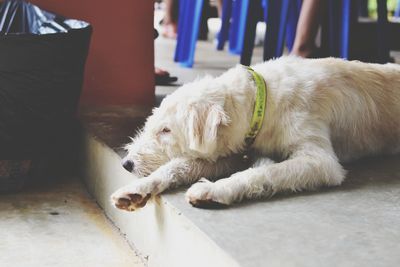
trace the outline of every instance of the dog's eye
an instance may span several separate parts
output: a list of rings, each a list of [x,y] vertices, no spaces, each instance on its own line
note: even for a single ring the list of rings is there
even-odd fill
[[[161,132],[164,133],[170,133],[171,131],[169,128],[165,127],[164,127]]]

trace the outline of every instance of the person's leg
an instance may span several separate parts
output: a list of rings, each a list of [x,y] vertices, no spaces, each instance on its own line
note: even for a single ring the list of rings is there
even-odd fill
[[[177,4],[177,0],[164,0],[165,4],[165,14],[163,20],[163,29],[162,34],[164,37],[171,38],[176,38],[177,32],[177,10],[178,6]]]
[[[222,12],[223,0],[218,0],[216,1],[217,3],[217,9],[219,18],[222,18]]]
[[[303,0],[303,2],[298,22],[294,44],[292,49],[291,54],[303,57],[311,57],[316,48],[315,43],[315,39],[317,34],[320,23],[321,16],[323,9],[323,4],[324,0]]]
[[[172,76],[171,77],[169,72],[163,69],[157,67],[156,66],[154,70],[155,80],[155,84],[158,85],[164,85],[169,84],[173,82],[177,81],[177,77]],[[157,30],[155,28],[154,31],[154,38],[155,40],[158,36],[159,35]]]

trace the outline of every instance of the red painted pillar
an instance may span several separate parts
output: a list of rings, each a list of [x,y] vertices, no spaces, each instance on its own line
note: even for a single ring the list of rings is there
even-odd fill
[[[59,14],[66,17],[84,20],[90,23],[93,27],[93,34],[85,74],[84,86],[80,105],[112,105],[129,104],[152,105],[154,100],[154,51],[153,28],[154,2],[147,0],[121,0],[115,1],[93,0],[31,0],[31,2],[46,10]]]

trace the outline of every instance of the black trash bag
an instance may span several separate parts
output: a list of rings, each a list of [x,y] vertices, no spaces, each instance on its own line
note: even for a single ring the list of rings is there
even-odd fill
[[[89,24],[83,21],[68,19],[42,10],[36,6],[20,0],[6,0],[0,4],[0,159],[28,159],[35,155],[43,153],[52,149],[62,149],[58,146],[71,142],[71,129],[74,129],[75,115],[83,81],[84,67],[88,52],[92,28]]]

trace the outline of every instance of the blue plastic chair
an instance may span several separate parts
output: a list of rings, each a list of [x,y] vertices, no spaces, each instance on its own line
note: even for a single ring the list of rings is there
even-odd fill
[[[175,51],[174,61],[180,63],[181,66],[186,67],[192,67],[194,62],[195,45],[197,41],[201,16],[204,0],[181,0],[180,2],[177,44]],[[218,38],[217,50],[222,50],[229,34],[229,51],[234,54],[240,54],[243,47],[248,5],[250,0],[223,0],[223,7],[221,29]]]
[[[340,57],[346,59],[352,59],[350,53],[350,38],[352,27],[357,21],[357,14],[358,16],[356,1],[346,0],[329,0],[329,25],[328,50],[329,56]],[[377,24],[378,30],[377,29],[378,34],[376,38],[378,38],[378,55],[377,62],[382,63],[389,62],[389,58],[388,25],[386,0],[377,0],[378,8],[378,20]]]
[[[349,59],[349,47],[350,29],[350,25],[355,22],[351,22],[352,15],[351,14],[351,0],[329,0],[328,6],[329,28],[328,30],[329,34],[329,39],[328,52],[330,56],[336,57],[340,57],[345,59]]]
[[[249,0],[224,0],[223,3],[221,23],[221,27],[220,31],[218,35],[218,39],[217,50],[223,50],[225,43],[229,38],[229,53],[240,55],[243,49],[244,41],[244,37],[246,29],[246,23],[248,12]],[[266,15],[267,5],[267,0],[262,0],[262,8]]]
[[[174,61],[179,63],[182,67],[192,67],[194,62],[194,55],[196,43],[198,38],[201,16],[203,5],[204,0],[180,0],[179,12],[178,29],[177,43],[175,51]]]
[[[300,13],[301,5],[301,0],[280,0],[282,1],[266,0],[264,3],[259,0],[252,0],[249,5],[246,26],[246,30],[243,49],[240,61],[242,65],[250,65],[251,61],[252,53],[254,46],[254,42],[257,20],[254,15],[260,8],[264,8],[264,19],[267,25],[266,29],[264,45],[264,53],[263,57],[265,61],[269,59],[282,56],[285,40],[290,51],[292,49],[296,32],[298,18]]]
[[[218,39],[217,50],[223,50],[225,43],[229,38],[229,52],[233,54],[240,55],[243,48],[245,30],[246,24],[246,20],[248,12],[249,0],[224,0],[223,3],[221,23],[221,27],[220,31],[218,35]]]
[[[288,11],[288,15],[286,25],[286,45],[290,52],[291,51],[293,47],[296,34],[297,26],[302,4],[302,0],[295,0],[291,1],[290,6]]]
[[[232,9],[232,16],[231,25],[229,33],[229,49],[230,53],[240,55],[243,48],[244,39],[244,35],[246,24],[246,20],[248,12],[249,2],[251,0],[233,0]]]
[[[232,0],[223,0],[222,12],[221,19],[221,26],[217,39],[217,50],[223,50],[229,35],[230,22],[232,14]]]
[[[284,44],[286,38],[288,49],[291,50],[293,46],[301,4],[299,0],[287,0],[277,1],[269,0],[269,8],[266,19],[267,27],[264,45],[264,60],[269,60],[269,59],[282,56],[283,52]]]
[[[241,54],[241,64],[249,65],[251,58],[254,45],[256,26],[262,15],[267,23],[266,40],[264,50],[264,59],[281,56],[283,52],[283,46],[285,38],[289,49],[291,49],[293,45],[299,12],[301,4],[301,0],[284,0],[280,1],[266,0],[224,0],[223,5],[221,29],[218,38],[217,50],[222,50],[229,34],[229,51],[234,54]],[[178,28],[178,37],[174,60],[184,67],[193,67],[194,59],[195,46],[197,41],[201,16],[204,0],[181,0],[180,4]],[[259,13],[263,10],[263,14]]]

